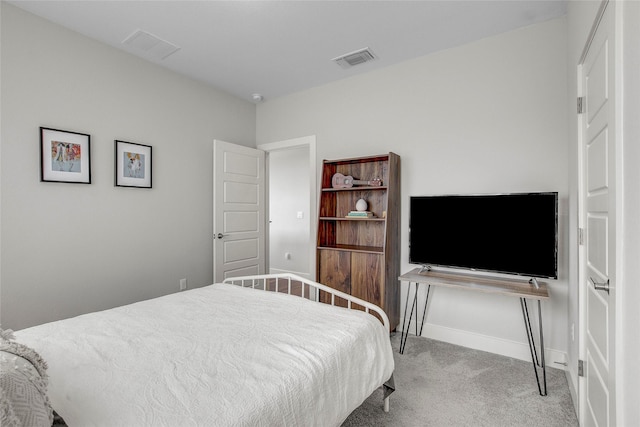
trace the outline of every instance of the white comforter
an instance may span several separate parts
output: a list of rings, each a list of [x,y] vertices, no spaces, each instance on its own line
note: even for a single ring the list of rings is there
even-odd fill
[[[338,425],[375,390],[391,376],[394,366],[388,333],[379,321],[370,314],[316,303],[297,297],[222,284],[210,286],[35,327],[16,332],[16,340],[35,348],[49,364],[49,394],[53,407],[71,427],[78,426],[329,426]]]

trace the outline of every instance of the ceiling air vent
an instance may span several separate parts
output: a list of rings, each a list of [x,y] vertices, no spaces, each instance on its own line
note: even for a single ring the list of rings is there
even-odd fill
[[[376,59],[376,57],[368,48],[364,48],[332,59],[332,60],[345,69],[367,62],[371,61]]]
[[[173,44],[145,31],[138,29],[123,41],[123,44],[134,48],[152,59],[163,60],[181,48]]]

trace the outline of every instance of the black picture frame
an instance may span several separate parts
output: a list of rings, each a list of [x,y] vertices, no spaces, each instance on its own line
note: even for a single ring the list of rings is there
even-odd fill
[[[91,170],[90,135],[84,133],[62,130],[45,127],[40,127],[40,182],[74,183],[91,184]]]
[[[152,146],[118,140],[114,140],[114,147],[115,180],[114,185],[118,187],[152,188]]]

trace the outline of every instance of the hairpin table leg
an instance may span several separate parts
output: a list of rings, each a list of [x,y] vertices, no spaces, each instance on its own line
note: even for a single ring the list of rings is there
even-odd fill
[[[539,392],[541,396],[547,396],[546,367],[544,349],[544,344],[542,318],[541,307],[541,303],[538,299],[539,340],[540,342],[540,356],[538,359],[538,354],[536,350],[535,342],[530,320],[527,303],[525,298],[520,298],[521,306],[531,355],[535,375]],[[542,368],[542,386],[538,372],[538,367]]]

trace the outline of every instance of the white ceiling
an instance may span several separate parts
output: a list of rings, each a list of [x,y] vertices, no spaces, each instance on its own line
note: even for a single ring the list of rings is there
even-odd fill
[[[564,15],[566,11],[566,0],[511,0],[489,1],[478,0],[410,1],[237,1],[102,1],[98,0],[70,1],[47,0],[43,1],[9,1],[14,5],[73,30],[115,47],[150,60],[162,66],[212,85],[244,99],[251,99],[252,93],[260,93],[267,100],[460,45],[486,37]],[[149,57],[148,53],[121,43],[138,29],[146,31],[181,48],[163,60]],[[365,47],[370,48],[379,59],[344,70],[330,59]]]

